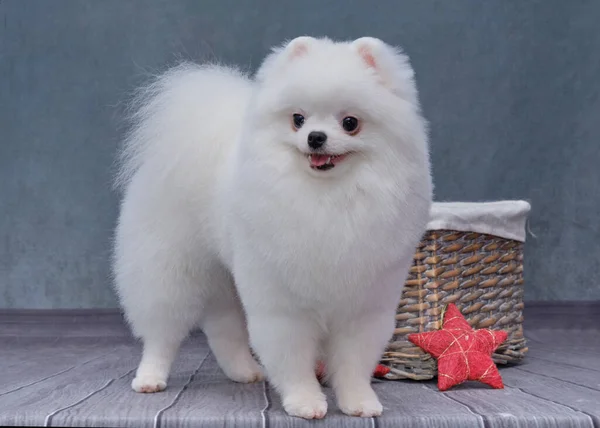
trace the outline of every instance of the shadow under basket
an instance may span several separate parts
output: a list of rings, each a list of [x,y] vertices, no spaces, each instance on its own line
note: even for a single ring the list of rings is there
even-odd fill
[[[435,359],[407,340],[407,336],[412,333],[433,331],[441,328],[443,312],[447,304],[454,302],[474,329],[487,328],[506,331],[509,337],[492,355],[496,363],[505,364],[522,360],[527,350],[523,332],[524,287],[523,272],[523,250],[525,239],[525,224],[530,205],[523,201],[502,201],[489,203],[435,203],[432,208],[428,230],[419,245],[397,310],[394,335],[380,362],[391,369],[385,379],[402,379],[425,380],[431,379],[437,375],[437,364]]]

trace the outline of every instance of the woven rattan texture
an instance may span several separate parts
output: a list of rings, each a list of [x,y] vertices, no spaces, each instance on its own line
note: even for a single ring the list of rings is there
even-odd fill
[[[433,378],[437,373],[436,361],[406,339],[409,334],[440,329],[444,307],[450,303],[455,303],[474,329],[485,328],[507,330],[508,338],[493,355],[495,363],[515,362],[522,359],[527,350],[523,332],[523,243],[485,234],[450,231],[428,231],[417,249],[412,267],[396,315],[397,325],[392,339],[382,359],[382,363],[390,367],[391,371],[386,377],[390,379],[404,379],[423,380]]]

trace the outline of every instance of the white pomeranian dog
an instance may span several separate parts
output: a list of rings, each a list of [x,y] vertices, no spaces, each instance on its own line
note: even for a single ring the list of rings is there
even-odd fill
[[[149,393],[163,390],[180,344],[194,327],[201,327],[223,372],[235,382],[262,381],[263,371],[279,393],[288,414],[309,419],[325,417],[328,404],[315,374],[316,361],[323,361],[340,409],[348,415],[367,417],[380,415],[383,409],[371,385],[371,375],[394,330],[396,309],[416,246],[425,231],[432,195],[426,122],[421,115],[413,71],[405,54],[375,38],[361,38],[350,43],[300,36],[269,54],[253,79],[231,68],[184,64],[165,73],[141,93],[133,115],[133,127],[125,144],[118,184],[125,190],[116,233],[114,268],[117,291],[133,333],[143,341],[143,355],[132,386],[135,391]],[[255,362],[252,347],[263,366]]]

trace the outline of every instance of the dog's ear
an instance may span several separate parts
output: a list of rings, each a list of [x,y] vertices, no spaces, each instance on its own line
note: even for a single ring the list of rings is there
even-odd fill
[[[417,94],[414,78],[414,72],[410,64],[408,57],[398,48],[393,47],[376,38],[368,37],[364,37],[358,39],[351,43],[351,46],[360,57],[366,66],[374,71],[379,78],[382,84],[390,89],[394,93],[408,101],[418,103]]]
[[[300,36],[278,47],[272,49],[272,52],[266,57],[258,71],[256,77],[257,81],[262,81],[265,76],[276,70],[281,70],[287,63],[303,56],[309,51],[311,45],[315,40],[314,38],[307,36]]]
[[[307,53],[310,48],[310,46],[315,39],[311,37],[307,36],[302,36],[296,38],[292,40],[284,47],[284,51],[286,55],[286,60],[292,60],[303,56]]]

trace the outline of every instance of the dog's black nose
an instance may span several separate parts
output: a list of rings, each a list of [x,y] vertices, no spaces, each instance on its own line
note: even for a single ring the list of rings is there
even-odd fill
[[[313,131],[309,133],[307,141],[310,148],[314,149],[318,149],[322,147],[325,143],[327,139],[327,135],[323,132],[319,131]]]

